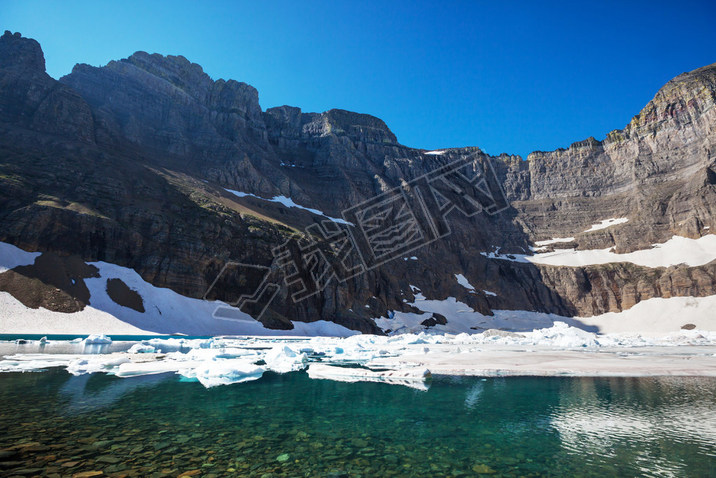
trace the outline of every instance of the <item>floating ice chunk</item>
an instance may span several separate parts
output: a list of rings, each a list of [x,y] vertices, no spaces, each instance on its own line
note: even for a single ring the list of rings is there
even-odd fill
[[[421,390],[427,390],[428,386],[424,381],[430,377],[430,372],[427,368],[413,367],[400,370],[386,370],[378,371],[362,368],[349,368],[317,363],[313,363],[308,368],[307,372],[310,378],[315,379],[326,379],[347,382],[379,382],[402,385]]]
[[[224,347],[219,349],[205,349],[197,348],[191,349],[188,353],[184,354],[180,352],[175,352],[168,355],[169,358],[175,360],[185,360],[189,361],[194,360],[199,360],[203,361],[208,360],[231,359],[235,358],[258,357],[258,351],[232,347]]]
[[[87,357],[74,360],[67,365],[67,371],[74,375],[80,375],[88,373],[105,372],[114,372],[121,364],[129,362],[129,358],[125,356],[118,356],[113,354],[111,355],[107,355],[87,356]]]
[[[301,370],[306,367],[307,357],[305,353],[297,353],[289,347],[285,345],[279,345],[274,347],[266,353],[263,359],[265,361],[267,369],[278,373],[284,373]]]
[[[225,385],[255,380],[260,379],[266,369],[256,365],[252,362],[244,359],[227,359],[229,360],[208,361],[193,370],[180,373],[187,378],[196,378],[203,385],[208,388],[220,385]]]
[[[17,354],[6,356],[5,359],[0,361],[0,372],[24,372],[41,371],[47,368],[60,367],[67,366],[71,361],[79,356],[75,355],[55,354]]]
[[[189,368],[186,363],[173,360],[151,360],[153,361],[141,362],[128,362],[120,364],[115,374],[119,377],[127,377],[172,372],[177,372],[182,369]]]
[[[155,353],[158,351],[154,347],[148,344],[144,343],[137,343],[130,347],[126,352],[130,354],[145,353]]]
[[[84,343],[88,345],[111,344],[112,342],[111,338],[103,334],[93,334],[84,339]]]
[[[177,352],[185,352],[197,346],[190,341],[185,339],[180,339],[171,338],[167,339],[152,339],[141,342],[144,344],[153,346],[156,350],[156,352],[164,353]]]
[[[587,347],[595,347],[600,345],[595,334],[577,328],[560,321],[556,321],[552,327],[535,330],[524,334],[525,337],[532,340],[532,343],[538,345],[547,345],[562,348]]]

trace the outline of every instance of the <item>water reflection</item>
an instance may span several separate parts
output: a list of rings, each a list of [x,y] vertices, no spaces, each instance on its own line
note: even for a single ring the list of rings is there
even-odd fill
[[[66,382],[60,387],[58,394],[64,404],[63,415],[75,415],[87,413],[110,407],[124,396],[141,388],[152,387],[166,380],[175,378],[174,374],[164,374],[146,375],[124,380],[107,379],[104,375],[88,374],[77,376],[70,376]]]
[[[483,393],[484,385],[483,381],[479,381],[474,383],[467,391],[465,399],[465,407],[468,409],[474,409],[477,405],[479,401],[481,394]]]
[[[564,449],[597,463],[610,459],[631,462],[643,473],[650,476],[690,476],[689,465],[696,451],[713,457],[716,443],[716,389],[714,381],[671,377],[636,379],[583,379],[564,382],[560,390],[559,404],[550,415],[551,426],[558,432]]]

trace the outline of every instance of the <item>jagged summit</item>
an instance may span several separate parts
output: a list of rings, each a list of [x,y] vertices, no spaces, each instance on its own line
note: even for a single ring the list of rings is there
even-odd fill
[[[45,59],[40,45],[36,40],[23,37],[19,32],[13,33],[7,30],[0,37],[0,68],[10,68],[21,69],[38,73],[45,73]]]
[[[265,119],[270,131],[273,136],[282,136],[288,138],[335,135],[346,135],[363,142],[397,144],[397,138],[382,120],[371,115],[357,113],[340,109],[332,109],[322,113],[303,113],[300,108],[289,106],[281,106],[267,109],[265,113]]]

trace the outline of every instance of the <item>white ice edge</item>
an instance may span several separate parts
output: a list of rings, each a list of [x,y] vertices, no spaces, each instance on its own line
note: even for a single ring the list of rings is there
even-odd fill
[[[520,333],[489,331],[481,334],[433,335],[424,333],[393,336],[359,335],[346,338],[321,337],[285,338],[256,337],[197,339],[152,339],[133,344],[149,346],[162,353],[135,353],[119,352],[100,354],[13,353],[0,360],[0,372],[25,372],[61,367],[76,375],[106,373],[125,378],[166,373],[177,374],[210,387],[257,380],[266,372],[284,373],[301,371],[308,368],[309,377],[351,382],[360,381],[380,382],[426,389],[424,381],[429,371],[436,374],[492,376],[521,375],[616,376],[686,375],[716,376],[716,333],[696,330],[684,331],[659,338],[651,338],[633,334],[617,334],[599,335],[558,323],[552,327]],[[355,364],[363,367],[337,367],[341,364]]]
[[[407,386],[415,389],[424,390],[428,389],[425,380],[430,377],[430,372],[427,368],[421,367],[413,367],[395,370],[382,370],[378,371],[362,368],[353,368],[341,367],[320,363],[313,363],[308,367],[307,372],[310,378],[315,379],[324,379],[351,383],[360,382],[376,382]]]

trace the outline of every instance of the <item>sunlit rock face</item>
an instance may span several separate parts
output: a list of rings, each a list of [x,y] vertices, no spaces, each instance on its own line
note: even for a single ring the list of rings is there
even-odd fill
[[[465,158],[474,170],[494,171],[510,205],[499,213],[467,216],[457,209],[448,214],[449,235],[342,282],[332,278],[318,293],[296,303],[285,286],[260,319],[267,328],[291,329],[296,321],[327,320],[361,332],[384,333],[374,320],[396,312],[423,314],[415,290],[431,301],[456,300],[477,315],[491,316],[493,310],[524,310],[573,317],[622,311],[650,298],[716,295],[716,267],[711,261],[698,265],[644,266],[628,263],[557,265],[498,259],[497,255],[534,254],[565,248],[580,251],[614,248],[616,254],[643,250],[676,236],[697,239],[715,229],[716,64],[673,78],[623,129],[610,132],[603,142],[590,138],[554,152],[534,152],[525,160],[514,155],[488,156],[475,147],[428,152],[401,145],[386,124],[373,116],[335,109],[313,114],[289,105],[262,111],[257,90],[241,81],[214,79],[185,57],[140,53],[99,67],[80,64],[58,82],[45,74],[43,53],[38,42],[7,31],[0,39],[0,240],[31,252],[47,252],[85,262],[102,261],[135,270],[149,284],[201,299],[227,261],[271,266],[274,248],[300,230],[412,181],[448,163]],[[232,295],[237,285],[227,282],[214,287],[212,300]],[[10,291],[27,282],[14,272],[0,282]],[[537,241],[570,237],[570,242],[552,242],[542,251],[530,251]],[[289,198],[301,208],[260,199]],[[456,281],[459,273],[474,287],[468,290]],[[49,294],[49,285],[37,285],[37,295]],[[424,328],[444,326],[438,316]],[[242,198],[232,195],[227,189],[250,193]],[[33,303],[53,304],[39,297]]]

